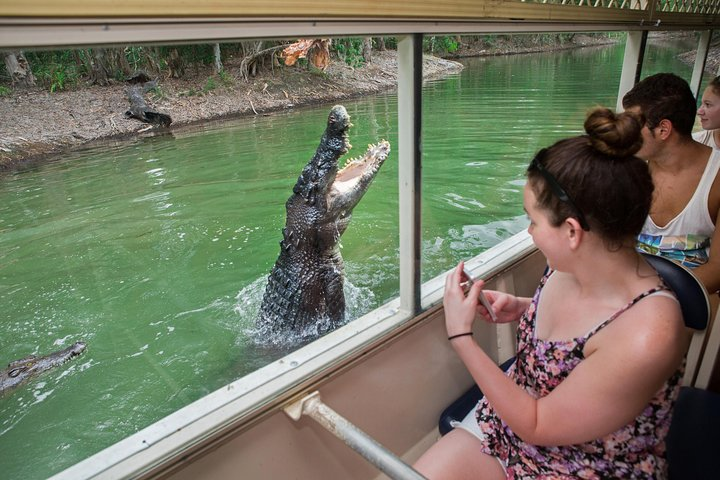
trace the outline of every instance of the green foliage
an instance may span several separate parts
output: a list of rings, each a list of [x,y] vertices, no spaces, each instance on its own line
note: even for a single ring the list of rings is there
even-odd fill
[[[390,49],[392,50],[397,49],[397,37],[384,37],[385,45],[386,49]]]
[[[426,36],[423,40],[423,50],[430,53],[452,53],[458,50],[459,46],[456,36]]]
[[[202,91],[198,90],[194,88],[190,88],[190,89],[183,91],[179,92],[178,96],[183,97],[189,97],[198,96],[202,94]]]
[[[130,66],[133,71],[137,71],[143,69],[147,67],[146,63],[145,54],[145,48],[141,46],[129,46],[124,49],[123,52]]]
[[[325,79],[329,78],[329,76],[327,72],[321,69],[316,67],[310,63],[308,67],[310,73],[315,76]]]
[[[112,49],[106,49],[109,72],[110,76],[119,81],[124,80],[127,74],[126,69],[130,67],[131,73],[140,70],[157,74],[168,68],[168,61],[173,50],[177,51],[181,64],[188,66],[210,64],[215,60],[212,45],[204,44],[195,45],[169,46],[159,47],[134,46]],[[77,50],[40,51],[27,51],[26,56],[39,85],[46,87],[51,92],[61,91],[76,85],[90,74],[90,68],[95,60],[90,49],[79,49]],[[226,86],[235,83],[230,75],[221,73],[220,79]],[[204,90],[209,91],[217,86],[209,83]]]
[[[52,93],[66,89],[66,83],[68,82],[69,76],[66,69],[64,65],[60,65],[53,69],[50,75],[50,92]]]
[[[214,57],[213,46],[210,44],[194,44],[192,45],[180,45],[159,47],[158,50],[160,57],[167,58],[172,50],[177,50],[180,57],[186,64],[212,64],[214,61]]]
[[[30,65],[37,82],[41,85],[49,89],[50,92],[54,92],[61,91],[77,84],[81,75],[80,71],[81,67],[78,63],[76,58],[71,50],[65,50],[61,51],[45,51],[27,52],[26,57]]]
[[[481,36],[480,40],[485,43],[488,47],[492,47],[498,43],[498,35],[490,34],[491,35],[487,35]]]
[[[333,43],[331,49],[335,51],[339,58],[342,60],[348,65],[352,67],[361,67],[364,63],[364,59],[362,55],[363,39],[354,37],[336,39]]]
[[[227,72],[228,71],[224,69],[218,73],[218,75],[222,84],[227,87],[233,86],[235,84],[235,80],[232,76],[232,75]]]
[[[214,52],[212,43],[189,45],[147,46],[127,46],[123,48],[106,48],[107,72],[118,81],[124,80],[128,68],[133,72],[143,69],[153,76],[167,73],[172,65],[172,74],[182,76],[183,72],[194,66],[196,74],[200,65],[210,65],[214,63]],[[38,84],[53,92],[61,91],[75,86],[90,75],[94,59],[92,50],[88,49],[50,51],[29,51],[25,53]],[[462,36],[462,43],[484,44],[489,48],[499,47],[507,51],[517,48],[525,48],[541,45],[561,45],[572,41],[575,33],[542,34],[486,35]],[[362,37],[345,37],[332,40],[331,51],[333,55],[352,67],[361,67],[364,63]],[[424,36],[423,41],[423,51],[440,55],[451,54],[460,48],[460,36]],[[236,80],[225,69],[212,78],[208,78],[204,86],[187,91],[185,95],[203,95],[221,86],[233,86]],[[250,50],[246,42],[221,45],[223,58],[230,59],[234,56],[245,57]],[[582,35],[615,38],[624,36],[625,32],[590,32]],[[396,49],[398,41],[396,37],[383,37],[385,48]],[[312,68],[304,58],[297,63],[317,75],[327,75],[323,71]],[[2,83],[8,84],[10,80],[0,77]],[[163,97],[162,92],[155,94]]]
[[[8,87],[0,85],[0,97],[10,95],[12,92],[12,90]]]
[[[155,101],[161,101],[166,99],[167,98],[167,94],[161,86],[157,85],[147,91],[152,94]]]
[[[217,86],[215,80],[213,77],[209,77],[206,82],[202,89],[202,93],[207,93],[213,90],[218,87]]]

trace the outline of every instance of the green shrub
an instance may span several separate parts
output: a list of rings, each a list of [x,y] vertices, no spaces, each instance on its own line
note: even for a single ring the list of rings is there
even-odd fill
[[[209,77],[203,87],[202,91],[203,93],[207,93],[213,90],[218,87],[217,86],[215,80],[213,77]]]
[[[459,44],[456,39],[456,36],[428,36],[423,38],[423,50],[432,53],[452,53],[458,50]]]
[[[363,42],[363,38],[354,38],[350,37],[348,38],[342,38],[335,41],[332,46],[332,49],[337,53],[338,57],[351,67],[361,67],[364,63],[364,59],[362,55]]]
[[[157,101],[161,101],[166,99],[167,98],[167,94],[161,86],[157,85],[152,88],[148,92],[152,94],[154,100]]]
[[[235,80],[232,76],[232,75],[227,72],[227,70],[221,70],[218,75],[222,84],[227,87],[232,86],[235,84]]]

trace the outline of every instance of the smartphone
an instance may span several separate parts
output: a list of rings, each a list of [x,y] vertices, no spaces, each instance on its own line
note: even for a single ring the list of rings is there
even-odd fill
[[[481,303],[488,311],[491,317],[493,322],[497,322],[498,320],[496,315],[493,309],[483,291],[481,291],[479,297]],[[463,272],[467,279],[466,286],[468,290],[473,285],[475,281],[473,277],[472,277],[467,270],[463,269]]]

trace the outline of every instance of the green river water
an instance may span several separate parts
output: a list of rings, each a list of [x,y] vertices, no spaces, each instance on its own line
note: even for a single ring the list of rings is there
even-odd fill
[[[207,124],[200,128],[120,142],[98,144],[27,171],[0,177],[0,363],[64,348],[79,339],[89,344],[84,356],[35,379],[0,400],[0,471],[3,478],[31,480],[45,478],[114,443],[228,383],[284,355],[292,347],[257,347],[252,340],[253,323],[267,276],[277,256],[284,218],[284,205],[301,170],[318,145],[330,104],[280,113]],[[559,138],[579,133],[586,110],[595,104],[615,106],[623,53],[623,45],[552,53],[468,59],[462,74],[424,85],[422,186],[423,279],[429,279],[527,227],[520,200],[525,168],[534,151]],[[397,157],[394,151],[357,209],[341,244],[346,265],[349,318],[354,318],[398,295],[398,242]],[[397,147],[397,96],[385,94],[344,102],[355,124],[351,131],[352,155],[360,155],[367,144],[385,138]],[[650,47],[643,75],[670,70],[689,80],[691,69],[674,59],[679,47]]]

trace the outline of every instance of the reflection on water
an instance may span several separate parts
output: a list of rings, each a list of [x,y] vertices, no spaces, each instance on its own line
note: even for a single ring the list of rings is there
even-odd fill
[[[237,378],[285,354],[290,347],[262,347],[253,342],[254,322],[268,273],[276,259],[285,218],[284,205],[301,170],[317,148],[330,105],[226,122],[210,122],[202,128],[123,142],[99,144],[33,169],[0,179],[0,333],[2,362],[55,350],[81,340],[89,344],[84,356],[36,379],[0,401],[0,468],[8,478],[42,479],[69,466]],[[526,164],[535,150],[562,136],[579,133],[586,108],[594,104],[614,105],[622,56],[621,46],[546,54],[470,59],[463,74],[424,86],[422,247],[424,280],[526,228],[520,200]],[[356,210],[341,245],[347,273],[346,297],[351,319],[398,295],[397,156],[393,152]],[[345,103],[354,123],[350,142],[360,147],[384,138],[397,145],[397,98],[389,93]],[[668,54],[658,60],[659,69],[677,71],[687,78],[690,70]]]

